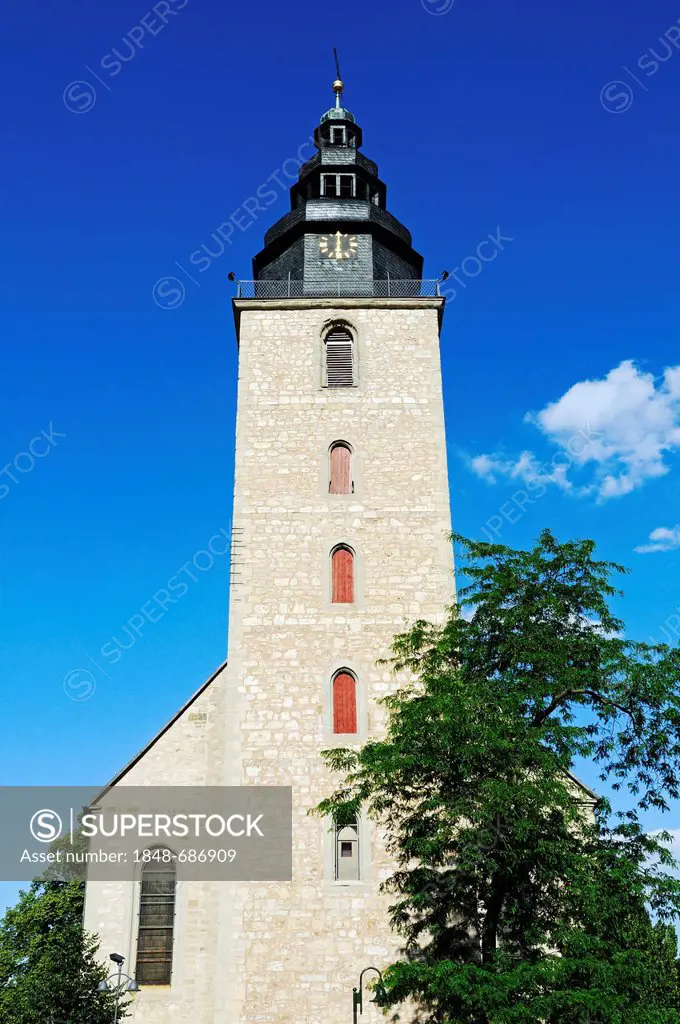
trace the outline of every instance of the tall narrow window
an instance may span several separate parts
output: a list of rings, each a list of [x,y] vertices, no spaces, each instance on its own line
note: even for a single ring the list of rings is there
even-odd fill
[[[333,550],[331,557],[332,603],[353,603],[355,599],[354,570],[354,553],[348,546],[340,545]]]
[[[333,679],[333,733],[338,734],[355,734],[357,730],[357,705],[356,678],[346,670],[340,670]]]
[[[350,446],[342,442],[337,442],[330,448],[330,471],[329,494],[349,494],[354,492],[354,486],[352,476],[352,456]]]
[[[354,339],[348,330],[343,327],[336,327],[331,330],[325,338],[326,383],[329,388],[350,387],[354,386],[355,381],[354,356]]]
[[[343,825],[335,825],[335,881],[360,881],[359,832],[359,828],[357,822]]]
[[[356,196],[356,180],[354,175],[338,175],[338,196],[345,198],[350,198]]]
[[[169,850],[154,849],[153,853],[157,855],[169,855],[167,860],[158,859],[145,864],[142,871],[136,970],[136,979],[141,986],[167,985],[171,983],[172,969],[176,879],[176,870],[173,856]]]

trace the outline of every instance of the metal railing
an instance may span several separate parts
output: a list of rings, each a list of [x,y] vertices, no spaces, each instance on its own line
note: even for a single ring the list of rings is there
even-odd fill
[[[436,297],[440,295],[440,279],[417,280],[373,279],[354,280],[338,276],[337,282],[325,282],[321,283],[293,279],[277,280],[238,281],[237,298],[270,299],[297,298],[337,297],[407,298]]]

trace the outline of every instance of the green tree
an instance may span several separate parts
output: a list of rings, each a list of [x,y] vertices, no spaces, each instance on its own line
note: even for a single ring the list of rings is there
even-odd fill
[[[111,1024],[113,1017],[113,1001],[111,996],[97,994],[96,988],[107,972],[96,962],[97,940],[83,930],[84,884],[79,881],[41,881],[32,883],[29,890],[21,893],[18,904],[7,911],[0,925],[0,1021],[4,1024]],[[126,1016],[122,1007],[120,1017]]]
[[[409,681],[385,700],[389,727],[384,740],[369,742],[359,750],[337,749],[324,752],[325,762],[345,779],[315,812],[340,820],[366,813],[383,827],[397,870],[384,886],[393,896],[391,924],[404,939],[402,958],[384,970],[387,1006],[409,1001],[417,1021],[475,1024],[595,1024],[677,1024],[680,1020],[674,931],[666,924],[680,912],[680,882],[667,872],[675,865],[662,836],[646,834],[639,821],[640,810],[667,807],[677,797],[680,754],[680,659],[677,650],[626,640],[608,602],[617,593],[610,579],[624,568],[594,559],[592,541],[560,543],[546,530],[531,551],[460,539],[468,582],[443,626],[420,621],[394,641],[393,667]],[[571,773],[583,757],[596,762],[602,779],[627,796],[628,810],[614,814],[606,799],[595,805]]]

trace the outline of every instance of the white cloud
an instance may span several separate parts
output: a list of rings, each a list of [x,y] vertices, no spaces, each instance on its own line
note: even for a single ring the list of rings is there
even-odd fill
[[[541,485],[554,484],[565,490],[569,490],[573,487],[566,475],[569,465],[550,462],[541,464],[535,455],[529,451],[525,451],[515,460],[498,455],[481,455],[470,460],[470,466],[473,471],[488,482],[493,484],[497,483],[499,476],[524,482],[530,481],[537,486]]]
[[[649,543],[635,547],[636,553],[652,553],[662,551],[668,551],[680,548],[680,524],[672,528],[660,527],[654,529],[649,536]]]
[[[662,379],[657,381],[651,373],[644,373],[630,360],[626,360],[602,378],[577,382],[560,398],[537,413],[527,413],[523,420],[536,426],[559,450],[543,463],[529,450],[514,458],[486,453],[470,460],[471,470],[492,484],[501,477],[552,484],[579,496],[595,493],[600,501],[627,494],[669,471],[666,455],[680,448],[680,365],[666,369]],[[571,468],[592,470],[588,481],[576,485],[568,475]]]

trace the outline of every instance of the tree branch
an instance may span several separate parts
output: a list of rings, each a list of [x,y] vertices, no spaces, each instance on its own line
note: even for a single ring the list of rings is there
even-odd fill
[[[532,721],[532,726],[540,726],[555,711],[560,704],[564,702],[567,698],[584,695],[589,696],[598,702],[612,707],[626,715],[634,722],[633,716],[630,710],[610,699],[603,696],[596,691],[588,689],[568,689],[560,693],[554,697],[550,705],[543,711],[535,715]]]

